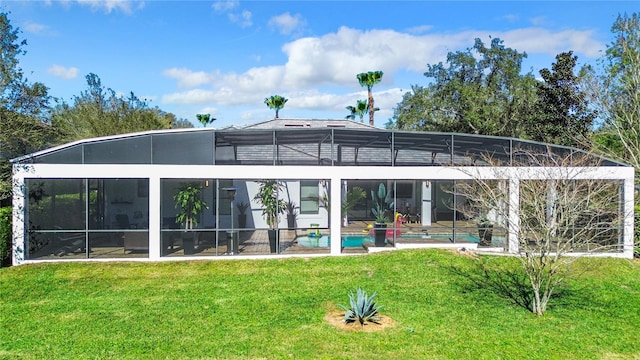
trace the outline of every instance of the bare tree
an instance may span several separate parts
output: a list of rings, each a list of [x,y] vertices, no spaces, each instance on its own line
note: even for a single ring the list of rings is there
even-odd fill
[[[530,285],[531,311],[539,316],[545,313],[549,299],[572,272],[571,264],[578,258],[570,254],[621,250],[622,206],[621,181],[594,179],[589,172],[597,163],[588,155],[521,152],[513,155],[514,165],[507,167],[491,159],[485,159],[491,165],[494,172],[490,178],[483,178],[473,175],[474,180],[457,182],[453,191],[467,200],[464,205],[457,208],[467,216],[490,222],[496,226],[508,229],[510,245],[519,258]]]

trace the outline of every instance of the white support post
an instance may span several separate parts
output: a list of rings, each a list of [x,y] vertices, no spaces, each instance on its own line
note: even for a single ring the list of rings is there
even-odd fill
[[[13,183],[12,192],[13,190],[12,209],[12,230],[13,234],[12,239],[12,265],[21,265],[25,260],[26,251],[25,246],[25,228],[27,225],[25,214],[26,210],[25,197],[26,192],[25,183],[25,178],[22,176],[17,176],[14,171]]]
[[[332,255],[340,255],[342,246],[341,235],[342,218],[341,220],[341,207],[342,203],[341,199],[342,181],[341,177],[331,177],[330,190],[330,214],[329,212],[331,242],[330,247]]]
[[[161,254],[161,224],[160,203],[161,199],[160,184],[160,180],[159,176],[149,177],[149,255],[149,259],[156,260],[160,258]]]
[[[518,179],[511,178],[509,181],[509,204],[507,224],[508,224],[508,246],[507,250],[511,253],[519,253],[519,247],[520,219],[519,215],[520,191],[520,184]]]

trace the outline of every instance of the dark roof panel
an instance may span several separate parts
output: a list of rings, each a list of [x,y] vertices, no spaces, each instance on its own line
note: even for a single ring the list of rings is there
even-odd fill
[[[11,161],[15,163],[41,163],[64,164],[76,163],[95,164],[167,164],[190,165],[226,164],[249,165],[331,165],[338,166],[355,165],[414,166],[489,165],[488,158],[504,165],[525,162],[533,166],[542,165],[541,159],[550,155],[587,154],[582,150],[517,139],[499,137],[449,133],[413,132],[378,129],[349,121],[357,126],[331,127],[331,121],[324,121],[325,126],[268,128],[261,125],[242,129],[228,128],[217,130],[211,128],[166,130],[122,135],[80,141],[41,151]],[[594,163],[601,166],[629,166],[589,153]],[[346,122],[335,120],[336,125]]]

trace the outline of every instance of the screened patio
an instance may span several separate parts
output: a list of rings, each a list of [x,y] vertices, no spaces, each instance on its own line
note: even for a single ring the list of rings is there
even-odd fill
[[[575,252],[589,252],[606,244],[606,255],[631,257],[633,240],[633,167],[573,149],[515,139],[459,134],[427,133],[344,127],[337,121],[322,128],[295,127],[264,129],[198,129],[154,131],[78,141],[14,159],[14,264],[35,261],[78,259],[128,259],[153,260],[208,257],[301,256],[350,254],[410,247],[461,247],[518,253],[522,235],[515,222],[494,214],[491,237],[479,232],[476,214],[464,210],[469,198],[457,193],[456,186],[479,178],[495,180],[495,185],[504,189],[512,208],[522,196],[519,192],[523,182],[540,180],[540,174],[553,174],[548,165],[539,159],[552,154],[562,157],[588,159],[581,163],[581,179],[597,179],[611,184],[611,205],[605,214],[622,220],[606,232],[606,237]],[[269,239],[269,229],[260,203],[255,200],[259,182],[266,179],[277,180],[282,186],[277,197],[291,206],[278,219],[275,243]],[[193,185],[205,207],[196,216],[196,225],[188,229],[180,219],[181,207],[176,204],[176,194],[187,184]],[[390,197],[385,210],[388,220],[384,244],[372,245],[375,201],[381,183]],[[365,194],[343,210],[346,199],[359,189]],[[530,175],[522,176],[524,167],[530,170]],[[550,177],[563,178],[560,171]],[[511,216],[521,216],[513,209]]]

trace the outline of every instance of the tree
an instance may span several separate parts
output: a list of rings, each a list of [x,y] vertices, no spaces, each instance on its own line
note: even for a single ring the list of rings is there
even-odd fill
[[[212,115],[208,114],[197,114],[196,116],[198,121],[205,127],[210,124],[217,119],[210,116]]]
[[[91,73],[86,76],[88,88],[79,95],[74,97],[74,104],[71,106],[63,102],[57,105],[52,116],[52,124],[60,132],[60,141],[69,141],[87,138],[127,133],[131,132],[171,128],[176,117],[157,108],[149,108],[145,100],[140,100],[132,91],[127,98],[117,95],[115,91],[102,85],[100,78],[95,74]]]
[[[366,73],[360,73],[356,75],[359,83],[362,87],[367,87],[368,95],[368,100],[369,110],[368,108],[369,116],[369,125],[374,127],[374,111],[375,113],[374,100],[372,90],[373,86],[378,83],[382,80],[383,72],[381,71],[370,71]]]
[[[593,157],[581,156],[574,152],[560,155],[549,152],[536,152],[525,149],[513,154],[513,167],[509,168],[488,157],[484,159],[494,170],[493,178],[503,179],[508,178],[519,187],[517,204],[510,200],[507,181],[487,180],[469,172],[474,180],[457,182],[452,192],[467,199],[457,210],[471,218],[487,219],[497,227],[516,229],[519,249],[518,256],[527,280],[525,286],[529,289],[516,289],[516,292],[525,292],[530,303],[526,304],[533,313],[543,315],[549,302],[566,279],[573,275],[571,264],[578,258],[567,254],[574,251],[591,252],[611,250],[619,246],[618,239],[623,219],[618,202],[611,200],[619,198],[620,187],[618,181],[596,180],[589,176],[587,166],[594,166]],[[525,165],[530,166],[535,165],[533,174],[512,169]]]
[[[275,118],[278,119],[279,117],[279,110],[283,109],[285,105],[288,100],[284,97],[279,95],[273,95],[265,99],[264,102],[270,109],[275,110]]]
[[[607,48],[604,62],[604,74],[597,76],[593,70],[586,82],[590,98],[597,110],[601,124],[594,136],[594,147],[608,156],[628,163],[634,166],[636,171],[636,185],[640,180],[640,17],[638,13],[619,15],[611,29],[614,35],[614,40]]]
[[[586,94],[579,88],[579,78],[573,73],[577,60],[577,56],[573,56],[573,51],[558,54],[551,70],[545,68],[539,71],[543,81],[536,83],[536,91],[537,97],[535,105],[535,116],[526,118],[525,131],[529,138],[538,141],[574,147],[589,148],[591,130],[596,115],[595,111],[589,109],[586,100]]]
[[[11,170],[10,159],[41,149],[51,143],[54,135],[53,129],[47,124],[49,113],[49,102],[51,98],[48,94],[48,89],[44,84],[36,82],[32,84],[25,78],[22,70],[19,66],[19,57],[27,52],[22,48],[27,45],[27,41],[19,39],[20,29],[12,27],[7,13],[0,12],[0,154],[0,204],[6,204],[11,194]]]
[[[350,115],[345,116],[346,119],[356,120],[355,119],[357,115],[359,118],[361,123],[363,123],[364,114],[365,116],[369,111],[369,106],[367,100],[362,100],[358,99],[355,107],[350,105],[345,108],[350,111]],[[376,107],[373,111],[377,111],[380,109]]]
[[[447,54],[448,67],[442,63],[427,66],[425,77],[432,79],[426,87],[412,85],[412,92],[405,94],[395,110],[393,119],[398,129],[407,129],[520,137],[523,133],[522,122],[531,112],[535,97],[535,79],[531,73],[521,75],[521,64],[526,54],[504,46],[502,40],[494,37],[489,48],[479,39],[475,40],[474,46],[465,50]]]

